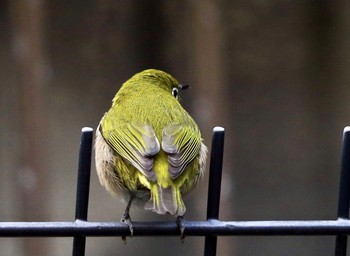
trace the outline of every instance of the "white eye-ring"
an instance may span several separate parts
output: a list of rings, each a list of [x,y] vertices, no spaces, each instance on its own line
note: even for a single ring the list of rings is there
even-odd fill
[[[175,86],[172,90],[172,94],[177,100],[178,98],[178,90]]]

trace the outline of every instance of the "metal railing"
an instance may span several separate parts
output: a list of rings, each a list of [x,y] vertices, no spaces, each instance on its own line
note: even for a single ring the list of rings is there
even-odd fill
[[[224,139],[224,128],[214,128],[210,162],[207,213],[207,221],[192,221],[184,220],[186,236],[205,236],[204,255],[209,256],[216,256],[217,236],[247,236],[251,235],[258,236],[291,236],[336,236],[335,249],[335,256],[345,256],[347,251],[347,237],[350,233],[349,207],[350,193],[350,127],[345,127],[343,135],[341,169],[338,208],[338,216],[337,220],[267,221],[222,221],[218,220],[219,213]],[[72,256],[85,256],[85,249],[86,237],[119,236],[129,236],[130,232],[127,224],[120,222],[91,222],[87,220],[89,195],[93,130],[89,128],[82,128],[78,172],[75,221],[43,222],[0,222],[0,237],[74,237]],[[167,222],[133,222],[134,231],[133,236],[180,236],[180,230],[175,220]]]

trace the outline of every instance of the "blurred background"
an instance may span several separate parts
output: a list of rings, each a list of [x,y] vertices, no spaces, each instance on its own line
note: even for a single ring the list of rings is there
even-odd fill
[[[74,219],[75,197],[80,131],[85,126],[96,128],[101,117],[110,106],[111,100],[123,82],[135,73],[148,68],[157,68],[169,72],[181,82],[191,85],[191,89],[182,94],[182,103],[198,123],[204,136],[206,144],[210,147],[212,128],[219,125],[226,128],[226,135],[220,219],[225,220],[280,220],[335,219],[336,215],[342,130],[350,120],[350,2],[345,0],[329,1],[254,0],[250,1],[206,0],[167,1],[57,0],[0,0],[0,203],[0,221],[68,221]],[[258,256],[263,255],[333,255],[335,237],[219,237],[218,242],[218,255]],[[86,255],[203,255],[203,237],[187,237],[183,245],[177,237],[135,237],[124,244],[120,238],[87,238]],[[1,255],[71,255],[72,238],[0,238]],[[93,163],[90,192],[89,219],[93,221],[119,221],[125,206],[106,192],[99,184]],[[207,176],[197,189],[186,198],[188,220],[205,220],[206,211]],[[134,221],[174,219],[132,208],[131,213]]]

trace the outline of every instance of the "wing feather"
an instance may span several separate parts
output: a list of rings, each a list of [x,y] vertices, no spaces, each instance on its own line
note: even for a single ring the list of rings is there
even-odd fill
[[[115,152],[128,161],[151,181],[155,181],[156,177],[155,173],[153,169],[154,157],[160,150],[160,146],[159,142],[156,137],[155,133],[153,129],[150,125],[145,125],[143,126],[132,123],[129,123],[125,125],[112,130],[103,132],[105,140],[111,147]]]
[[[162,148],[168,155],[169,169],[168,169],[170,176],[174,179],[178,177],[185,169],[188,165],[191,162],[197,157],[200,151],[201,143],[201,139],[200,132],[196,129],[192,127],[188,126],[184,126],[180,124],[170,124],[163,129],[162,144]]]

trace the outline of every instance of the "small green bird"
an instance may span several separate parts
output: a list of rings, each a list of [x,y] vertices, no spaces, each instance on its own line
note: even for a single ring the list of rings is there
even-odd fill
[[[97,172],[100,182],[111,194],[122,198],[128,203],[122,220],[128,223],[132,236],[132,225],[129,213],[130,206],[133,200],[141,202],[146,210],[150,210],[160,214],[169,214],[179,217],[183,216],[186,210],[182,197],[194,188],[204,173],[207,152],[207,148],[204,144],[198,126],[187,112],[183,109],[178,100],[179,91],[186,89],[188,85],[182,85],[170,75],[162,71],[154,69],[148,69],[135,75],[125,82],[114,98],[111,107],[101,120],[96,132],[95,153],[95,159]]]

